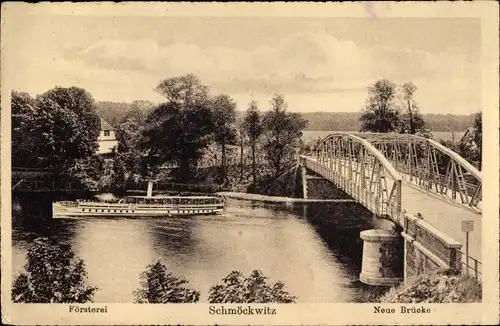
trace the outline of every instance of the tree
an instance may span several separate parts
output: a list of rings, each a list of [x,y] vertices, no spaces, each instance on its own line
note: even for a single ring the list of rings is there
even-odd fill
[[[181,182],[186,182],[190,174],[192,166],[196,164],[209,144],[214,128],[212,112],[208,94],[208,89],[195,75],[189,74],[184,76],[169,78],[161,81],[155,89],[167,98],[168,102],[158,106],[148,115],[143,132],[142,148],[145,154],[142,166],[143,173],[147,172],[151,176],[156,168],[167,162],[179,164],[179,171],[177,177]]]
[[[199,301],[200,293],[185,286],[189,282],[178,277],[167,271],[167,267],[158,261],[154,264],[148,265],[146,270],[140,274],[140,282],[141,286],[138,290],[134,291],[135,301],[137,303],[195,303]]]
[[[252,153],[252,175],[254,185],[257,181],[256,170],[256,156],[255,158],[256,151],[256,147],[263,132],[263,128],[261,116],[256,101],[251,101],[249,107],[244,118],[243,127],[250,144]]]
[[[172,102],[159,105],[148,117],[142,135],[142,141],[141,146],[145,156],[142,162],[143,172],[152,176],[157,168],[165,163],[176,163],[179,167],[179,171],[176,177],[182,182],[187,182],[192,168],[203,155],[203,151],[207,148],[210,142],[210,138],[213,132],[212,113],[208,106],[198,105],[192,105],[187,108],[183,108],[179,103]]]
[[[369,87],[369,93],[366,105],[362,112],[360,119],[361,126],[360,131],[379,132],[386,133],[395,131],[399,122],[398,112],[395,107],[396,84],[386,79],[377,80],[372,86]]]
[[[12,139],[12,166],[23,166],[25,167],[36,166],[38,162],[38,157],[35,152],[36,144],[34,135],[32,134],[36,124],[34,120],[36,109],[35,101],[29,94],[13,90],[11,94],[11,107]]]
[[[189,74],[178,77],[174,77],[162,80],[156,87],[156,91],[167,98],[169,102],[172,102],[184,107],[188,107],[195,105],[205,104],[209,100],[208,91],[208,87],[202,84],[200,80],[194,74]]]
[[[236,132],[234,126],[236,118],[236,113],[235,111],[236,105],[232,98],[225,94],[218,94],[212,101],[212,115],[214,127],[214,136],[215,142],[221,146],[221,153],[222,157],[221,164],[221,178],[224,183],[227,177],[226,172],[226,145],[235,143],[236,139]]]
[[[285,289],[285,285],[281,282],[277,282],[273,284],[267,284],[268,278],[263,275],[261,271],[255,270],[248,277],[244,277],[241,272],[237,271],[232,272],[222,279],[222,283],[211,287],[209,291],[208,301],[211,303],[294,303],[296,298],[288,293]]]
[[[56,243],[45,238],[38,238],[32,247],[28,249],[27,258],[27,263],[24,267],[26,271],[17,276],[13,283],[12,296],[13,302],[20,303],[81,303],[92,302],[94,294],[97,289],[86,284],[87,274],[83,260],[76,258],[69,244],[61,243]]]
[[[403,105],[403,113],[400,118],[400,133],[418,134],[425,134],[425,122],[422,116],[419,112],[418,106],[413,98],[417,88],[411,81],[402,85]]]
[[[75,87],[65,88],[57,87],[37,97],[36,102],[37,109],[35,119],[36,126],[34,132],[37,138],[37,155],[51,167],[56,167],[62,170],[67,166],[72,165],[76,160],[86,158],[95,154],[98,146],[97,140],[100,132],[100,119],[96,112],[95,102],[91,95],[83,89]]]
[[[277,94],[271,99],[272,110],[266,113],[263,119],[264,141],[263,148],[266,154],[266,158],[271,164],[274,171],[274,176],[276,179],[283,170],[285,161],[290,158],[294,151],[302,134],[302,130],[307,126],[307,121],[302,118],[300,114],[287,112],[287,105],[282,95]]]

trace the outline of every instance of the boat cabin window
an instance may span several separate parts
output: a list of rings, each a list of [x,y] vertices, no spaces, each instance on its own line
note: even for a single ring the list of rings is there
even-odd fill
[[[123,200],[124,203],[131,204],[154,205],[211,205],[221,203],[222,199],[217,197],[199,198],[190,198],[188,197],[184,198],[180,197],[166,198],[154,198],[128,197]]]

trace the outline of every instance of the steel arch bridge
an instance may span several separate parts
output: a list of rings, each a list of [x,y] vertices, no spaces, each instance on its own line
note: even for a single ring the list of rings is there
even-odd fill
[[[323,139],[314,156],[299,156],[300,163],[324,178],[329,180],[377,215],[388,218],[402,225],[402,215],[407,209],[403,188],[416,188],[429,196],[428,201],[432,198],[446,201],[477,213],[481,213],[482,187],[482,173],[455,152],[433,140],[413,135],[365,133],[354,134],[334,133]]]

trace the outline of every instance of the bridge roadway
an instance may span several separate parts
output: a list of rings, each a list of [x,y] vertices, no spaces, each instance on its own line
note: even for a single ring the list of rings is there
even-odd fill
[[[462,252],[465,252],[466,235],[461,230],[461,222],[468,220],[474,221],[474,231],[469,233],[469,256],[481,262],[481,250],[482,216],[479,210],[469,207],[437,194],[430,193],[425,191],[409,181],[407,175],[399,172],[403,180],[402,184],[401,199],[401,207],[409,214],[415,214],[420,213],[424,221],[431,225],[436,229],[462,244]],[[388,189],[392,188],[393,182],[390,178],[386,178]],[[308,157],[307,160],[317,163],[316,158]],[[346,166],[346,164],[340,164]]]

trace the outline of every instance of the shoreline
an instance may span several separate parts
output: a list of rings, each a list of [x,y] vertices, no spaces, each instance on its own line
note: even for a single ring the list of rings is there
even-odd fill
[[[228,198],[241,200],[254,201],[266,202],[271,203],[329,203],[340,202],[338,203],[347,202],[356,202],[352,199],[312,199],[296,198],[277,196],[271,196],[255,194],[250,193],[234,192],[217,192],[216,194]]]

